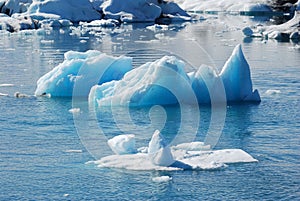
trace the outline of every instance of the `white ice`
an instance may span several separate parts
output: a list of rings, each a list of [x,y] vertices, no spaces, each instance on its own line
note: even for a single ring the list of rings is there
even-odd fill
[[[117,80],[122,78],[124,74],[132,69],[132,64],[131,66],[132,59],[128,57],[123,56],[119,57],[115,57],[109,56],[105,54],[95,50],[90,50],[86,52],[80,52],[70,51],[64,54],[65,59],[64,62],[60,64],[43,76],[37,81],[37,88],[34,94],[38,96],[41,95],[50,94],[52,97],[55,96],[69,97],[73,95],[76,96],[87,96],[89,93],[91,87],[96,84],[101,84],[113,80]],[[73,91],[75,82],[77,87],[75,89],[74,94]]]
[[[235,163],[241,163],[258,162],[251,155],[240,149],[207,150],[201,150],[191,151],[191,147],[198,147],[200,150],[203,146],[203,142],[193,142],[188,145],[188,143],[178,145],[174,147],[168,147],[163,140],[159,131],[156,131],[153,135],[148,148],[148,153],[124,154],[111,155],[104,157],[97,161],[89,162],[87,164],[95,163],[99,167],[114,168],[118,168],[132,170],[165,170],[169,171],[178,170],[190,170],[217,169],[226,167],[230,164]],[[119,141],[125,141],[124,139]],[[161,178],[157,179],[161,181]]]
[[[80,112],[80,108],[73,108],[69,109],[69,112],[75,114]]]
[[[107,141],[109,142],[107,142],[109,146],[115,154],[121,155],[124,154],[132,154],[137,152],[135,145],[135,135],[131,134],[126,134],[128,135],[119,135],[112,138]]]
[[[271,10],[267,4],[268,4],[267,0],[245,0],[241,1],[231,0],[197,0],[199,1],[191,0],[175,0],[175,2],[185,10],[190,11],[220,11],[235,12],[239,12],[243,11],[248,12],[271,11]]]
[[[156,130],[153,135],[150,142],[149,141],[148,151],[148,155],[150,159],[150,160],[154,165],[161,166],[169,166],[175,162],[175,161],[172,155],[170,147],[167,145],[164,139],[159,130]]]
[[[152,180],[154,182],[160,183],[167,182],[168,182],[172,180],[172,177],[168,176],[161,176],[157,177],[153,177]]]
[[[181,19],[190,20],[190,16],[175,3],[173,2],[168,2],[160,3],[156,0],[109,0],[104,2],[102,6],[104,15],[106,19],[115,19],[119,20],[123,22],[145,22],[150,21],[152,22],[159,18],[162,15],[169,18],[184,17]]]

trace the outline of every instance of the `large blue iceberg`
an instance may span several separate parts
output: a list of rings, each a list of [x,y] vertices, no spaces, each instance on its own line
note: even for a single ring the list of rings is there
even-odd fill
[[[119,57],[112,57],[98,51],[77,52],[71,51],[65,53],[65,61],[43,76],[38,80],[35,95],[42,95],[49,94],[52,96],[69,97],[74,96],[82,96],[89,97],[89,103],[98,106],[139,106],[166,105],[182,103],[189,104],[208,104],[212,102],[260,102],[260,96],[257,90],[253,90],[251,77],[250,68],[242,52],[241,45],[237,45],[232,54],[225,64],[220,74],[210,66],[202,65],[197,71],[188,73],[184,71],[185,63],[174,56],[165,56],[153,62],[148,62],[137,68],[132,69],[132,58],[123,56]]]
[[[70,51],[64,54],[65,59],[64,62],[60,64],[43,76],[37,81],[37,88],[35,92],[36,96],[44,95],[48,95],[56,97],[71,97],[72,95],[77,96],[83,96],[87,97],[89,93],[91,87],[96,84],[100,84],[114,80],[120,80],[124,75],[126,73],[132,69],[132,58],[123,56],[119,57],[115,57],[109,56],[105,54],[95,50],[90,50],[86,52],[80,52]],[[76,91],[73,91],[76,82]]]
[[[253,91],[250,70],[249,66],[244,56],[240,45],[237,45],[234,50],[231,56],[225,64],[220,74],[210,67],[203,65],[196,72],[192,72],[187,74],[184,70],[185,63],[173,56],[166,56],[156,61],[145,64],[127,73],[121,80],[117,81],[108,82],[101,85],[96,85],[92,87],[89,96],[89,102],[98,106],[122,105],[137,106],[166,105],[171,104],[184,103],[191,104],[195,103],[206,104],[212,101],[217,102],[260,102],[260,96],[257,90]]]

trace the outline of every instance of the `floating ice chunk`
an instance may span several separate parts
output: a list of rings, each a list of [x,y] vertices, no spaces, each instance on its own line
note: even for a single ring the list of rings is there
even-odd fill
[[[115,57],[109,56],[105,54],[95,50],[90,50],[86,52],[80,52],[70,51],[65,54],[65,58],[64,62],[55,67],[55,68],[40,78],[37,82],[37,88],[35,92],[35,95],[51,94],[51,96],[60,96],[69,97],[73,95],[76,96],[87,96],[92,86],[96,84],[101,84],[113,80],[117,80],[122,78],[124,74],[132,69],[131,63],[132,59],[128,57],[123,56],[119,57]],[[74,84],[77,83],[76,91],[73,92]]]
[[[0,87],[11,87],[16,86],[14,84],[4,83],[5,84],[0,84]]]
[[[118,20],[110,19],[103,19],[99,20],[95,20],[90,22],[79,23],[83,26],[86,27],[114,27],[118,25],[119,25],[119,21]]]
[[[79,113],[80,112],[80,108],[72,108],[68,110],[70,111],[68,112],[75,114],[75,113]]]
[[[175,161],[172,155],[170,147],[167,145],[166,144],[163,137],[160,132],[161,131],[156,130],[153,135],[151,141],[149,142],[148,153],[150,159],[154,165],[163,166],[168,166],[172,165]]]
[[[242,29],[242,31],[244,34],[244,35],[249,37],[253,35],[254,32],[253,31],[250,27],[246,27]]]
[[[9,94],[0,93],[0,96],[9,96]]]
[[[152,181],[155,182],[159,183],[168,182],[172,180],[172,177],[168,176],[162,176],[158,177],[154,177],[153,176]]]
[[[109,146],[115,154],[121,155],[122,154],[132,154],[137,152],[136,148],[135,147],[135,135],[131,134],[127,134],[129,135],[120,135],[116,136],[113,138],[108,140],[108,142],[107,142]]]
[[[82,153],[83,151],[84,150],[71,149],[69,150],[64,151],[67,153]]]
[[[274,95],[279,94],[282,92],[280,90],[270,89],[266,91],[265,94],[268,95]]]
[[[172,153],[176,161],[170,166],[161,166],[153,164],[149,158],[148,154],[142,153],[133,154],[117,155],[112,155],[104,157],[97,161],[88,162],[85,164],[95,164],[99,167],[114,168],[119,168],[131,170],[141,170],[145,171],[154,170],[163,170],[167,171],[182,170],[207,170],[218,169],[223,168],[229,166],[226,164],[257,162],[253,157],[244,151],[240,149],[223,149],[225,150],[205,151],[197,151],[177,150],[173,150]]]
[[[257,90],[253,91],[252,87],[252,83],[249,64],[247,62],[241,49],[241,45],[237,45],[233,51],[232,55],[227,61],[224,66],[220,74],[220,76],[223,81],[227,99],[228,102],[235,101],[249,101],[260,102],[261,99]]]

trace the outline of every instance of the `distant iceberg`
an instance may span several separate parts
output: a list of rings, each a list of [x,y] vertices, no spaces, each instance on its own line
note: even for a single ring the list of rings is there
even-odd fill
[[[189,21],[193,19],[190,16],[174,2],[151,0],[71,0],[5,0],[0,1],[0,30],[6,30],[10,32],[14,32],[26,29],[37,29],[42,27],[46,23],[50,24],[49,27],[63,27],[73,25],[72,23],[97,21],[100,26],[107,24],[103,21],[99,24],[100,20],[110,19],[114,19],[120,22],[154,22],[161,18],[167,19],[171,21]],[[93,23],[95,26],[97,23]]]
[[[127,73],[121,80],[117,81],[108,82],[101,85],[96,85],[92,87],[89,96],[89,103],[98,106],[108,106],[112,105],[123,106],[128,105],[133,106],[164,105],[182,103],[192,104],[199,103],[210,103],[212,95],[214,97],[213,101],[218,102],[226,101],[229,102],[260,102],[260,96],[257,90],[253,91],[250,68],[244,56],[240,45],[237,45],[231,56],[225,64],[221,73],[219,74],[210,67],[206,66],[201,66],[198,71],[187,74],[184,70],[184,62],[173,56],[166,56],[156,61],[147,63]],[[222,95],[221,90],[225,91],[227,97],[217,97]]]

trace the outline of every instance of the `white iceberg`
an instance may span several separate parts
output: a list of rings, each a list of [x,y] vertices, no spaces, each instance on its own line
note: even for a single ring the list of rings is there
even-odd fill
[[[35,19],[40,20],[47,18],[67,19],[73,22],[86,21],[90,21],[98,19],[101,19],[101,14],[93,8],[93,6],[89,0],[46,0],[42,1],[38,0],[33,0],[33,1],[28,8],[26,14],[30,15],[31,17]]]
[[[90,89],[93,85],[98,84],[104,83],[113,80],[117,80],[122,78],[124,74],[132,69],[132,64],[131,66],[132,59],[128,57],[123,56],[119,57],[112,57],[98,51],[90,50],[86,52],[80,52],[70,51],[64,54],[65,59],[64,62],[60,64],[43,76],[37,81],[37,87],[35,93],[36,96],[48,94],[52,96],[59,96],[63,97],[78,96],[88,96]],[[76,89],[73,94],[73,89],[76,82]]]
[[[123,22],[145,22],[149,21],[152,22],[156,20],[161,17],[166,17],[171,18],[182,17],[183,20],[191,20],[190,16],[174,2],[170,2],[154,0],[109,0],[104,2],[102,6],[105,19],[115,19],[119,20]]]
[[[252,84],[250,68],[244,56],[240,45],[237,45],[231,56],[225,64],[221,73],[219,74],[212,68],[204,65],[199,68],[197,72],[193,72],[188,74],[184,71],[184,62],[173,56],[166,56],[156,61],[145,64],[127,73],[121,80],[109,82],[99,85],[93,86],[89,95],[89,103],[98,106],[108,106],[113,105],[124,106],[128,105],[133,106],[164,105],[181,103],[192,104],[198,103],[202,104],[210,103],[212,99],[215,102],[260,102],[260,97],[258,91],[252,89]],[[226,94],[224,98],[220,92],[225,89]]]
[[[115,154],[121,155],[124,154],[132,154],[137,152],[136,148],[135,147],[135,135],[131,134],[126,134],[128,135],[119,135],[112,138],[107,141],[109,142],[107,142],[109,146]]]

